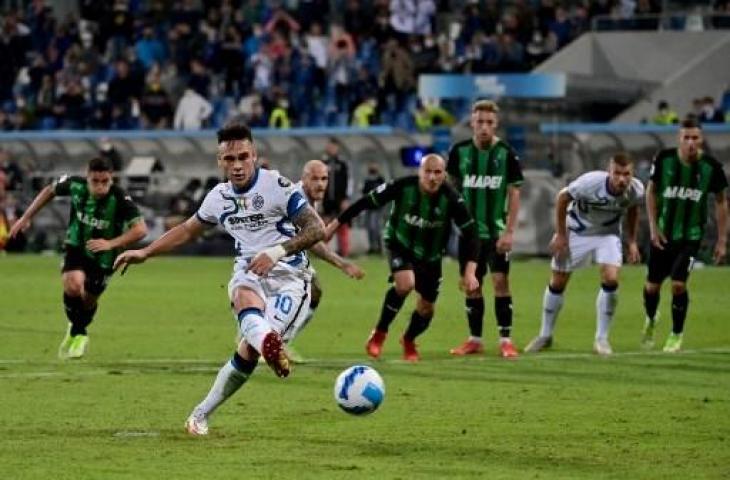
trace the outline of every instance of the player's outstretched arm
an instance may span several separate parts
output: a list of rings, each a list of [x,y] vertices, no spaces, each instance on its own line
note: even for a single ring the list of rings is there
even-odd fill
[[[96,238],[88,241],[87,240],[86,247],[89,251],[96,252],[106,251],[124,247],[132,244],[144,238],[147,234],[147,228],[143,219],[141,219],[134,223],[131,228],[128,229],[120,235],[111,239]]]
[[[380,208],[385,204],[393,200],[402,187],[402,181],[396,181],[387,184],[383,184],[359,199],[342,212],[339,216],[328,224],[325,230],[325,234],[324,241],[329,241],[338,229],[340,225],[348,223],[363,211]]]
[[[9,232],[10,238],[14,238],[19,233],[27,229],[30,225],[31,221],[37,213],[55,197],[55,194],[53,186],[49,185],[42,189],[34,199],[31,204],[21,217],[14,223]]]
[[[281,258],[309,248],[324,238],[324,227],[322,221],[315,211],[310,206],[306,206],[299,211],[291,220],[299,229],[296,235],[290,239],[282,243],[266,249],[258,253],[251,261],[248,266],[247,270],[257,275],[262,276],[267,274]]]
[[[716,264],[721,264],[726,255],[727,229],[728,208],[726,191],[715,193],[715,214],[717,226],[717,238],[715,248],[713,253],[713,257]]]
[[[138,263],[143,263],[147,258],[171,251],[180,246],[196,238],[203,233],[206,226],[194,215],[183,223],[171,229],[156,240],[144,248],[136,250],[129,250],[120,254],[116,259],[114,265],[115,270],[123,267],[125,271],[128,265]]]
[[[351,278],[360,279],[364,277],[365,273],[359,266],[343,258],[335,252],[330,249],[323,241],[321,241],[310,247],[309,251],[321,259],[341,270]]]

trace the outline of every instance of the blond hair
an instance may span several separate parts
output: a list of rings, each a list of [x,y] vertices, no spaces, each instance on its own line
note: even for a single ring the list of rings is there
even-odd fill
[[[472,106],[472,113],[483,111],[486,112],[499,113],[499,108],[495,101],[489,100],[483,99],[485,100],[479,100],[475,102]]]

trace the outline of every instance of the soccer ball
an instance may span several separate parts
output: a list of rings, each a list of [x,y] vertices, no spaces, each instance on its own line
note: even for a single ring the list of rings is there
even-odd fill
[[[334,397],[339,407],[347,413],[355,415],[363,415],[371,413],[375,411],[383,401],[385,390],[384,383],[377,371],[370,367],[362,365],[357,365],[344,370],[337,378],[334,388]]]

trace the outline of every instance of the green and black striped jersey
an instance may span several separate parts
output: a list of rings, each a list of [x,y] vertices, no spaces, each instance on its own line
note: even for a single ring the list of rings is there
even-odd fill
[[[120,235],[132,225],[142,218],[138,209],[129,196],[119,187],[112,185],[108,194],[102,198],[94,198],[89,191],[86,178],[74,176],[64,176],[53,185],[55,196],[71,196],[71,211],[66,235],[65,244],[83,249],[86,256],[95,260],[102,269],[111,269],[119,250],[94,253],[86,249],[86,241],[96,238],[111,239]]]
[[[501,139],[497,139],[488,149],[481,150],[470,139],[454,144],[450,150],[447,170],[454,185],[461,193],[477,225],[478,234],[481,239],[497,239],[506,227],[508,207],[508,186],[520,186],[524,179],[517,155],[511,147]]]
[[[677,148],[661,150],[655,157],[652,165],[650,178],[653,183],[657,210],[657,226],[663,232],[667,239],[674,242],[689,241],[699,241],[703,238],[707,217],[708,193],[718,193],[727,188],[728,182],[721,164],[715,159],[701,151],[698,161],[692,163],[681,162]]]
[[[338,217],[339,223],[347,223],[363,210],[379,208],[392,201],[393,203],[385,231],[384,237],[387,243],[395,243],[400,247],[413,255],[415,259],[428,262],[441,260],[445,251],[451,230],[452,221],[462,231],[462,235],[472,238],[476,244],[474,222],[469,213],[462,198],[457,191],[446,182],[441,187],[433,196],[420,191],[418,176],[408,176],[379,186],[357,201]],[[475,262],[478,254],[478,245],[476,251],[469,255]]]

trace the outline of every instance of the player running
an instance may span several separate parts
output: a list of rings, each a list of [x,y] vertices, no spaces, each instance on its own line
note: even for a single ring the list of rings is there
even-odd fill
[[[478,244],[474,222],[467,210],[463,199],[445,180],[445,163],[441,155],[429,154],[423,158],[417,176],[408,176],[380,186],[354,203],[326,227],[326,238],[331,238],[341,224],[349,222],[364,210],[380,208],[392,200],[393,204],[384,237],[389,256],[392,286],[386,294],[379,321],[366,343],[366,352],[373,358],[379,357],[391,323],[401,308],[408,294],[415,289],[418,294],[417,303],[409,324],[401,340],[405,360],[415,362],[420,359],[415,342],[416,337],[427,329],[432,319],[440,285],[442,260],[453,222],[459,227],[464,238],[462,256],[466,261],[461,283],[468,293],[479,287],[475,276]]]
[[[121,248],[139,241],[147,235],[147,228],[137,207],[124,191],[113,183],[113,169],[111,164],[103,158],[93,158],[88,163],[86,177],[74,176],[64,176],[54,183],[43,188],[35,198],[27,210],[8,232],[11,238],[29,227],[34,216],[55,197],[70,197],[71,207],[69,222],[64,243],[65,254],[62,267],[63,299],[66,315],[70,324],[58,350],[59,359],[78,359],[84,355],[89,345],[88,327],[96,314],[99,298],[106,289],[114,261]]]

